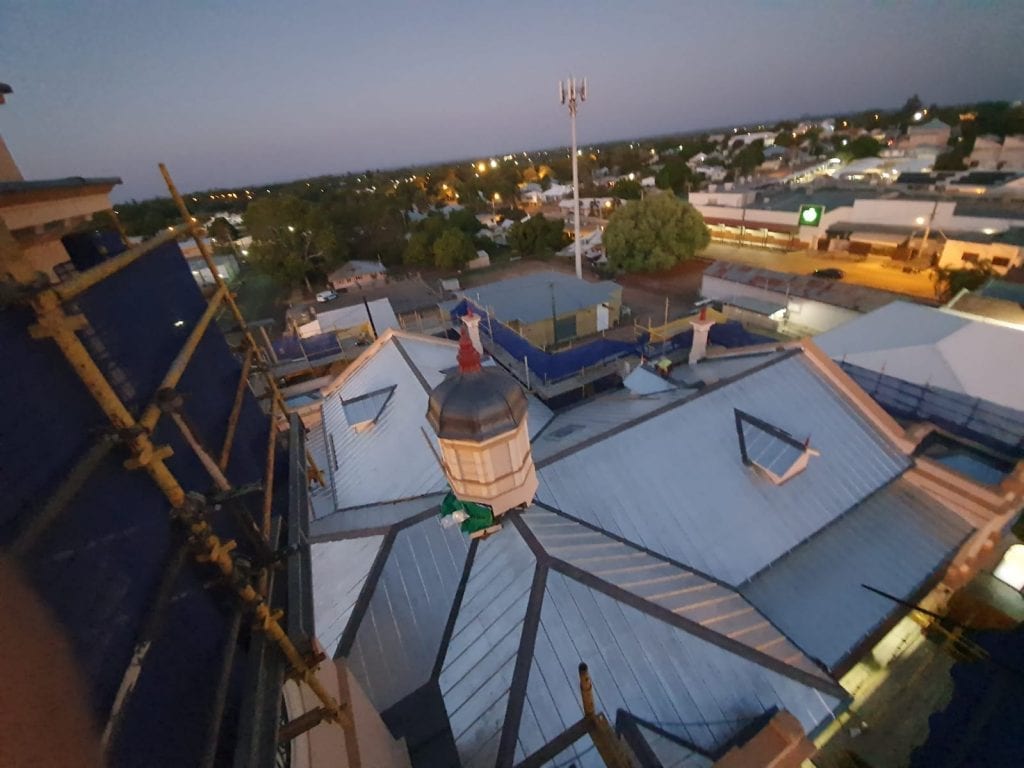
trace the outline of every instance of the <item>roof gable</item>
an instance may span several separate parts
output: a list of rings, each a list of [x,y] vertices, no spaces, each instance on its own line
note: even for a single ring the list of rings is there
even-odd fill
[[[377,422],[396,389],[396,385],[392,385],[347,400],[343,398],[341,399],[343,412],[349,425],[358,431],[368,428]]]
[[[744,464],[757,467],[767,474],[777,485],[783,483],[806,466],[809,450],[809,438],[801,443],[789,433],[738,409],[734,409],[736,429],[739,441],[740,454]]]

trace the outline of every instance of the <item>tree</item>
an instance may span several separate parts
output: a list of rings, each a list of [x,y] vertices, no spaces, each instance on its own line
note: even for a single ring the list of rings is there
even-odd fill
[[[338,263],[340,253],[333,229],[324,219],[321,209],[294,196],[281,196],[258,199],[249,204],[245,214],[246,227],[253,238],[252,259],[254,266],[282,284],[291,288],[303,281],[312,294],[309,276],[311,271]]]
[[[209,235],[214,241],[221,243],[228,243],[238,238],[237,230],[223,217],[216,217],[206,228]]]
[[[734,155],[731,162],[731,167],[737,175],[744,176],[750,176],[756,168],[764,162],[763,142],[759,139],[750,143]]]
[[[963,290],[974,291],[992,277],[993,271],[991,263],[987,260],[982,260],[975,268],[965,269],[953,269],[936,266],[932,276],[936,286],[936,296],[943,301],[949,300]]]
[[[410,238],[403,253],[402,261],[404,265],[413,266],[428,266],[432,264],[434,260],[433,249],[433,243],[428,233],[422,231],[413,234]]]
[[[688,192],[694,179],[694,174],[685,161],[678,157],[669,157],[655,176],[655,184],[660,189],[671,190],[677,194]]]
[[[640,183],[634,180],[624,179],[619,179],[613,186],[611,190],[613,196],[625,200],[639,200],[642,196],[642,187]]]
[[[879,142],[869,135],[861,135],[849,143],[848,150],[852,158],[865,158],[878,156],[882,146]]]
[[[433,245],[434,260],[436,268],[446,270],[459,269],[474,258],[476,254],[471,238],[459,229],[451,228],[445,230]]]
[[[701,215],[695,208],[672,195],[662,194],[631,202],[613,214],[604,232],[603,240],[609,261],[613,268],[629,271],[654,271],[668,269],[681,262],[692,258],[710,242],[710,235]]]
[[[521,255],[534,256],[548,255],[568,244],[569,240],[561,221],[554,219],[548,219],[541,215],[537,215],[517,223],[510,227],[507,238],[510,247]]]

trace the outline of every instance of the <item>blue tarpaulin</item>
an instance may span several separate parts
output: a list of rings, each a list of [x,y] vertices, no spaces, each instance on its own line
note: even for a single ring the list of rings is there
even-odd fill
[[[646,335],[633,342],[611,340],[600,338],[557,352],[549,353],[534,346],[526,339],[468,300],[461,300],[451,311],[452,322],[457,325],[469,306],[485,320],[480,323],[480,330],[490,336],[495,343],[517,360],[527,360],[532,375],[537,376],[550,383],[578,374],[583,369],[631,355],[650,357],[688,348],[692,345],[692,330],[685,331],[658,345],[648,345]],[[749,333],[739,322],[728,322],[713,325],[708,336],[711,343],[730,348],[773,342],[774,339]]]

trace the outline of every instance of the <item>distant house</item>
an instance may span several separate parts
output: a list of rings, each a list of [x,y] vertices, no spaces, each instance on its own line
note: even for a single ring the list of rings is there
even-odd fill
[[[901,143],[907,147],[935,146],[945,147],[949,141],[951,130],[950,126],[938,119],[933,119],[928,122],[920,125],[912,125],[908,128],[907,135]]]
[[[998,170],[1000,155],[1002,149],[1002,143],[999,137],[994,135],[983,135],[976,138],[972,152],[968,159],[968,167],[983,170]]]
[[[343,336],[357,338],[362,337],[372,339],[390,329],[399,329],[399,323],[388,298],[384,298],[358,304],[317,313],[313,320],[297,327],[298,333],[302,339],[326,333],[333,333]]]
[[[560,272],[542,271],[456,292],[460,299],[467,299],[519,333],[535,346],[542,348],[617,326],[620,318],[622,287],[611,281],[591,283]]]
[[[328,282],[334,290],[346,290],[352,288],[360,288],[367,287],[381,283],[386,280],[387,270],[385,266],[379,262],[359,260],[354,260],[348,262],[328,275]]]
[[[189,268],[198,285],[202,287],[215,285],[216,281],[206,261],[199,255],[188,257],[186,260]],[[214,264],[220,278],[229,281],[235,278],[239,271],[239,267],[236,257],[232,254],[215,254],[213,258]]]

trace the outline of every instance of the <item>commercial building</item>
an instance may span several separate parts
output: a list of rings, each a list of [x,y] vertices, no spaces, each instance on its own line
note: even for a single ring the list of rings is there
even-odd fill
[[[998,274],[1004,275],[1012,269],[1024,266],[1024,227],[1014,227],[1003,232],[990,234],[982,233],[964,233],[948,237],[943,244],[939,256],[939,266],[950,269],[973,268],[985,262]]]
[[[605,281],[591,283],[561,272],[541,271],[455,292],[459,299],[465,299],[493,315],[500,321],[521,335],[536,347],[542,348],[599,332],[616,326],[619,322],[622,300],[622,287],[613,282]]]

